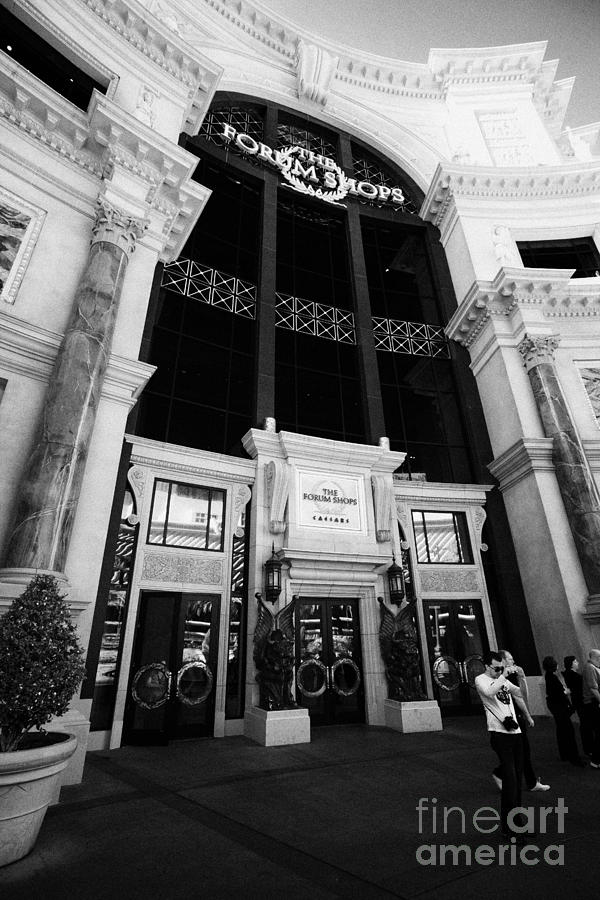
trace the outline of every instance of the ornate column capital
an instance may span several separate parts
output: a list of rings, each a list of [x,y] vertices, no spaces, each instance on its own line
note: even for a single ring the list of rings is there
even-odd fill
[[[124,251],[129,257],[133,254],[137,239],[141,238],[148,226],[148,221],[136,218],[129,215],[124,211],[116,207],[104,197],[99,197],[96,202],[96,217],[92,230],[91,245],[101,242],[106,242],[114,244]]]
[[[560,342],[560,335],[555,335],[533,336],[526,334],[519,344],[518,349],[522,356],[525,368],[528,372],[533,368],[543,363],[554,363],[554,354]]]

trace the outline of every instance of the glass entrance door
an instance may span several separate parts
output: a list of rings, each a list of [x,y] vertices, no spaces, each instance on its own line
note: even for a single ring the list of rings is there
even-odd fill
[[[357,600],[321,600],[299,601],[296,610],[296,699],[299,704],[309,709],[312,725],[344,724],[364,722],[364,693],[360,647],[360,633]]]
[[[435,694],[443,714],[468,714],[479,711],[481,703],[474,685],[474,678],[485,669],[482,658],[488,647],[480,600],[472,601],[425,601],[424,610],[430,663]]]
[[[126,709],[124,743],[166,743],[172,739],[208,736],[212,734],[214,721],[215,677],[217,657],[220,598],[214,595],[142,592]]]

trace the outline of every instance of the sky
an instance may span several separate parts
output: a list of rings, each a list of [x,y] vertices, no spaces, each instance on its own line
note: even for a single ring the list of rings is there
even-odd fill
[[[517,43],[548,41],[545,60],[560,59],[556,80],[577,76],[564,124],[575,127],[600,121],[600,0],[261,0],[262,5],[316,34],[352,47],[385,56],[417,63],[426,63],[430,48],[486,47]]]

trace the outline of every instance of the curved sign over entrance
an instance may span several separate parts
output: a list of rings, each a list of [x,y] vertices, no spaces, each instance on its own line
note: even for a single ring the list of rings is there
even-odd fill
[[[295,145],[276,150],[227,124],[224,124],[222,138],[227,142],[233,142],[243,154],[250,156],[254,156],[278,169],[285,181],[287,186],[298,192],[314,197],[334,205],[344,205],[338,202],[347,196],[363,197],[363,199],[400,206],[406,202],[406,198],[401,188],[377,185],[347,177],[335,160],[315,153],[303,147]]]

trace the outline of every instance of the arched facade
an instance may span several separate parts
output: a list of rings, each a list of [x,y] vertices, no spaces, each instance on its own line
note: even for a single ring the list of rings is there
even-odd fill
[[[281,726],[288,738],[311,722],[356,721],[398,727],[439,727],[439,714],[468,713],[476,702],[470,683],[486,647],[505,644],[534,677],[542,655],[582,654],[598,643],[598,452],[599,165],[593,128],[561,131],[570,85],[553,81],[556,64],[544,61],[544,42],[482,50],[432,50],[424,65],[355,54],[274,19],[258,4],[88,0],[68,12],[55,0],[35,4],[18,1],[11,26],[15,50],[3,54],[2,155],[7,259],[2,297],[0,370],[4,496],[0,600],[5,606],[35,571],[54,571],[68,594],[87,653],[88,675],[65,723],[80,732],[82,749],[194,735],[246,734],[268,742],[270,710],[256,634],[290,619],[294,698],[301,710]],[[398,636],[407,599],[419,664],[408,696],[382,636],[388,626]],[[407,596],[398,606],[388,571],[394,558],[402,562]],[[274,560],[281,593],[267,595],[267,561]]]

